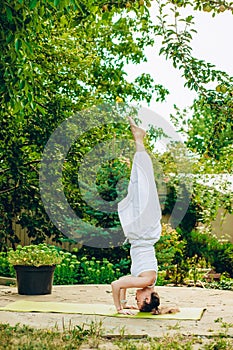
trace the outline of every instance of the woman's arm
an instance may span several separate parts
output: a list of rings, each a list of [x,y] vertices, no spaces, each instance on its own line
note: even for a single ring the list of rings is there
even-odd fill
[[[141,276],[137,277],[131,276],[125,276],[111,283],[113,299],[115,307],[119,313],[122,313],[123,307],[121,304],[121,292],[122,288],[123,290],[129,288],[143,288],[153,283],[153,278],[150,276],[145,276],[141,277]],[[123,313],[130,313],[130,311],[126,311]]]
[[[127,289],[125,288],[121,288],[120,291],[120,303],[123,308],[125,308],[127,304],[126,295]]]

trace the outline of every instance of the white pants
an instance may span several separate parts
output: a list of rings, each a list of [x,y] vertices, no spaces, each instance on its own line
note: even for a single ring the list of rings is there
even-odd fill
[[[118,212],[121,224],[125,235],[133,247],[139,247],[153,245],[159,240],[161,232],[161,226],[160,222],[161,218],[161,210],[156,186],[154,178],[154,174],[152,162],[147,152],[145,151],[135,152],[128,190],[128,194],[122,201],[118,203]]]

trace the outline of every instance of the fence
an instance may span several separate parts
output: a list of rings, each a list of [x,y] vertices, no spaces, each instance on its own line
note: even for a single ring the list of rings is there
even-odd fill
[[[20,241],[19,245],[20,244],[23,246],[32,244],[32,242],[33,238],[28,237],[27,230],[26,228],[22,228],[21,225],[16,223],[16,220],[13,220],[12,225],[13,230],[15,234],[16,234]],[[61,243],[53,241],[53,237],[46,237],[44,241],[44,242],[48,244],[55,245],[67,251],[71,252],[73,249],[74,248],[80,248],[80,244],[79,243],[63,242]]]
[[[233,243],[233,214],[227,214],[222,220],[223,211],[220,207],[218,214],[216,218],[212,223],[212,233],[216,235],[219,239],[224,237],[232,243]],[[15,233],[18,237],[20,241],[20,244],[24,246],[32,244],[32,240],[27,233],[27,229],[22,227],[13,220],[12,226]],[[52,237],[46,237],[45,243],[54,245],[58,246],[64,250],[71,251],[75,248],[79,248],[81,247],[79,243],[74,244],[70,242],[65,242],[59,243],[52,240]],[[163,216],[162,222],[168,223],[169,216]]]

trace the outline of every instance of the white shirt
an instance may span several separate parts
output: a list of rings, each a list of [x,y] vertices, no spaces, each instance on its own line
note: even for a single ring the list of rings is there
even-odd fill
[[[155,250],[153,245],[137,246],[131,245],[130,252],[132,264],[131,265],[131,274],[134,276],[139,276],[142,272],[149,271],[155,271],[157,276],[158,268],[157,259],[155,254]]]

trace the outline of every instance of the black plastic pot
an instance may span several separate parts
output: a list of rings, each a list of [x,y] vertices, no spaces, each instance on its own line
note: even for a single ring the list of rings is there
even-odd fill
[[[15,265],[14,267],[16,271],[17,280],[18,294],[25,295],[38,295],[51,294],[52,290],[53,278],[56,265],[48,266],[41,266],[37,267],[33,266],[29,266]]]

